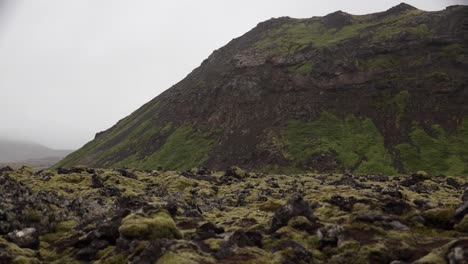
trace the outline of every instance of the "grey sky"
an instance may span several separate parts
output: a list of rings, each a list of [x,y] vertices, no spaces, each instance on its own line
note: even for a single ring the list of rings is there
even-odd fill
[[[326,0],[238,0],[234,1],[206,0],[179,0],[169,1],[147,0],[0,0],[0,137],[23,139],[38,142],[54,148],[78,148],[93,138],[95,133],[108,128],[143,104],[183,78],[202,62],[214,50],[251,29],[259,22],[278,16],[305,17],[320,16],[339,10],[354,14],[362,14],[382,11],[402,2],[388,0],[344,1]],[[439,10],[454,4],[467,4],[468,0],[454,1],[432,0],[414,0],[407,3],[424,10]]]

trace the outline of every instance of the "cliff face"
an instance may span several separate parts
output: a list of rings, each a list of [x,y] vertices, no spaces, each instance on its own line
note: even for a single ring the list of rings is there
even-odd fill
[[[359,16],[352,15],[339,11],[326,16],[307,19],[280,18],[268,20],[215,52],[183,80],[152,100],[108,130],[97,134],[95,139],[56,165],[65,167],[79,164],[102,167],[119,167],[184,169],[202,165],[214,168],[236,165],[250,169],[289,172],[310,170],[320,172],[345,171],[388,174],[424,170],[435,174],[468,175],[468,60],[466,56],[468,37],[468,6],[453,6],[439,12],[425,12],[402,4],[384,12]]]

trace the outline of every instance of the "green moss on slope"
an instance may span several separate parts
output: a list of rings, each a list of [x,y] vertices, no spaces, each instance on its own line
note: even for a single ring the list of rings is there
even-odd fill
[[[398,65],[401,61],[401,57],[394,55],[384,54],[382,55],[377,55],[370,58],[361,62],[361,68],[364,70],[370,70],[383,69],[383,70],[387,69],[391,69]]]
[[[208,159],[208,155],[212,145],[213,141],[210,137],[210,134],[197,131],[189,126],[183,126],[175,130],[167,140],[163,146],[157,152],[141,161],[141,162],[137,167],[148,169],[154,168],[159,166],[170,169],[188,169],[202,164]]]
[[[304,122],[296,120],[291,120],[283,134],[285,144],[296,166],[305,166],[312,156],[323,153],[336,153],[336,159],[343,169],[347,171],[353,170],[362,173],[370,172],[377,173],[391,174],[396,172],[392,165],[392,159],[384,146],[384,140],[382,136],[370,119],[361,119],[351,115],[343,120],[330,113],[324,112],[319,118],[312,122]]]
[[[425,12],[418,10],[413,10],[394,16],[390,16],[384,19],[376,20],[368,16],[353,16],[354,23],[340,28],[331,27],[324,24],[322,18],[300,19],[295,19],[290,22],[270,31],[266,32],[261,39],[255,45],[256,49],[266,50],[275,55],[286,55],[302,49],[311,45],[318,48],[336,45],[340,42],[354,38],[366,38],[372,36],[372,41],[381,41],[403,33],[413,37],[421,38],[432,34],[427,25],[423,24],[417,26],[413,26],[413,18]]]
[[[395,147],[400,151],[400,156],[406,170],[409,172],[420,170],[428,171],[433,174],[460,175],[468,175],[468,117],[465,117],[462,125],[455,134],[449,135],[440,125],[433,125],[430,131],[427,132],[420,128],[414,128],[410,135],[411,143],[400,144]]]
[[[150,101],[135,112],[121,120],[111,128],[88,143],[79,150],[74,152],[58,163],[52,168],[67,167],[82,164],[89,164],[95,166],[106,166],[102,164],[102,162],[110,159],[110,156],[115,153],[115,151],[125,146],[129,139],[129,136],[134,138],[138,137],[145,132],[148,136],[148,131],[146,130],[150,117],[156,114],[157,109],[159,106],[159,102]],[[95,156],[100,159],[96,161]]]
[[[399,128],[400,126],[401,119],[405,111],[408,100],[410,96],[409,92],[405,90],[403,90],[396,95],[393,100],[397,108],[396,123],[396,127]]]

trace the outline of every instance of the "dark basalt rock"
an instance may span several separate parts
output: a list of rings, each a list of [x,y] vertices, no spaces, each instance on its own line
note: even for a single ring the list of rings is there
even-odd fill
[[[390,196],[397,199],[401,199],[403,198],[403,194],[398,189],[394,188],[383,188],[380,192],[381,194]]]
[[[450,264],[466,264],[468,259],[468,239],[461,239],[459,240],[454,242],[450,247],[446,256],[446,258]]]
[[[309,221],[314,222],[318,220],[318,219],[313,213],[307,201],[305,201],[301,195],[295,195],[289,200],[286,205],[276,211],[274,215],[271,223],[270,232],[273,232],[282,227],[287,225],[288,221],[293,217],[298,216],[302,216],[306,217]]]
[[[348,174],[344,174],[341,178],[329,184],[334,185],[346,185],[350,186],[355,189],[359,190],[364,189],[369,189],[370,187],[370,186],[358,182],[354,179],[352,175]]]
[[[94,259],[95,259],[97,253],[101,250],[107,247],[110,244],[105,240],[94,240],[89,244],[90,245],[83,248],[79,249],[77,253],[76,254],[77,259],[85,261],[90,261]]]
[[[384,212],[390,214],[401,215],[407,212],[411,209],[411,206],[409,204],[402,200],[390,200],[386,202],[382,209],[383,209]]]
[[[330,226],[326,226],[322,228],[320,228],[317,232],[318,235],[320,240],[319,249],[322,249],[328,246],[335,247],[337,246],[339,241],[342,239],[343,235],[344,229],[342,226],[338,225],[334,225]]]
[[[121,209],[138,209],[148,205],[148,203],[143,197],[139,196],[122,196],[116,199],[115,202],[116,206]]]
[[[121,176],[133,179],[137,179],[137,178],[136,174],[126,169],[118,169],[116,170],[119,174],[120,173]]]
[[[416,184],[424,181],[430,179],[430,177],[425,175],[419,174],[412,174],[411,177],[404,180],[401,183],[402,186],[408,187],[412,186]]]
[[[0,263],[12,263],[14,258],[14,256],[8,252],[4,251],[5,250],[0,250]]]
[[[195,240],[204,240],[210,238],[216,237],[219,233],[220,234],[224,233],[224,228],[222,227],[217,226],[214,224],[210,222],[209,222],[197,227],[194,237]]]
[[[462,202],[468,202],[468,186],[467,189],[466,187],[462,196]]]
[[[391,263],[396,260],[412,263],[431,253],[456,264],[466,257],[466,249],[463,239],[454,240],[453,234],[461,235],[465,230],[466,194],[445,183],[445,178],[439,177],[415,184],[433,185],[437,183],[443,191],[434,193],[435,197],[460,196],[459,215],[451,202],[449,207],[442,200],[432,209],[425,197],[408,188],[398,186],[400,179],[390,178],[388,182],[374,181],[362,175],[344,176],[346,185],[329,185],[328,177],[335,179],[336,175],[319,175],[307,174],[252,177],[244,177],[232,186],[223,186],[216,182],[198,182],[194,179],[183,181],[193,181],[190,186],[182,191],[171,184],[183,177],[174,171],[151,177],[152,172],[141,172],[140,179],[127,179],[129,191],[136,194],[132,196],[112,195],[104,193],[116,180],[106,176],[122,178],[111,171],[96,171],[95,179],[101,179],[104,186],[94,190],[89,182],[94,174],[68,175],[54,175],[51,182],[44,182],[30,171],[16,171],[9,175],[0,175],[0,231],[0,263],[9,263],[19,256],[46,261],[40,257],[47,256],[47,261],[56,255],[47,252],[65,252],[55,261],[110,262],[116,260],[131,263],[154,263],[163,257],[167,260],[173,258],[181,263],[189,262],[204,263],[216,262],[227,263],[259,262],[271,254],[285,263],[310,263],[316,261],[314,251],[324,263],[346,263],[357,258],[372,263]],[[18,240],[20,236],[17,232],[26,228],[40,230],[41,236],[34,235],[26,242]],[[257,198],[269,195],[276,204],[271,211],[260,209],[265,203],[256,203]],[[167,194],[162,197],[144,195],[156,186],[166,189]],[[176,239],[156,239],[158,231],[177,232]],[[372,189],[364,191],[350,190],[355,183],[365,182]],[[351,212],[355,202],[369,205],[370,212],[366,213],[361,209]],[[64,191],[74,184],[80,192],[55,194],[55,187]],[[206,196],[197,194],[201,189],[208,190],[213,187],[218,188],[216,194]],[[411,203],[401,198],[400,190],[404,191],[406,197],[418,197]],[[418,231],[418,245],[414,244],[414,238],[406,235]],[[265,225],[272,210],[276,210],[269,226]],[[317,213],[328,219],[318,219],[313,212],[318,207]],[[466,178],[456,178],[463,187],[466,183]],[[47,187],[43,191],[35,188],[38,183]],[[17,248],[13,244],[34,249],[33,251]],[[302,197],[315,198],[312,205]],[[271,183],[277,183],[281,188],[270,188]],[[155,232],[153,237],[145,233],[150,229]],[[43,240],[40,252],[37,245],[39,239]],[[414,177],[401,175],[401,181]],[[161,204],[165,215],[158,214]],[[291,197],[283,206],[283,197]],[[337,205],[341,210],[327,204]],[[183,239],[178,231],[184,232]],[[88,179],[84,185],[82,179]]]
[[[191,171],[185,171],[179,174],[187,178],[205,181],[212,182],[216,182],[217,180],[217,178],[213,176],[211,176],[211,171],[206,168],[202,167],[204,168],[200,168],[196,173],[192,173]]]
[[[230,167],[226,169],[224,174],[220,179],[221,183],[225,184],[229,184],[232,182],[236,182],[240,180],[246,176],[245,173],[240,168],[236,167]]]
[[[413,203],[420,209],[425,211],[426,210],[433,208],[434,207],[429,204],[429,200],[427,199],[416,199],[412,201],[414,202]]]
[[[405,12],[413,10],[417,10],[418,9],[408,4],[404,3],[400,3],[400,4],[391,8],[384,12],[388,15],[394,15]]]
[[[451,177],[447,178],[446,181],[447,185],[449,185],[455,188],[460,188],[461,186],[459,182],[455,179]]]
[[[92,183],[91,187],[94,188],[100,188],[104,187],[104,183],[102,179],[98,176],[95,174],[93,174],[92,177]]]
[[[6,172],[10,172],[14,171],[10,166],[7,166],[0,168],[0,174],[2,174]]]
[[[176,201],[172,200],[171,200],[167,202],[164,208],[169,212],[172,217],[173,217],[177,214],[178,208],[178,203]]]
[[[263,248],[263,245],[262,240],[263,236],[261,233],[254,231],[248,231],[236,230],[229,238],[228,243],[237,245],[239,247],[254,247]]]
[[[289,253],[285,254],[285,258],[286,258],[284,263],[312,263],[313,261],[313,254],[302,246],[302,245],[295,241],[291,240],[286,240],[288,241],[283,241],[279,243],[279,244],[272,247],[272,252],[274,252],[286,250]]]
[[[121,190],[115,186],[111,185],[107,185],[100,189],[100,194],[107,197],[117,197],[121,196]]]
[[[349,212],[351,212],[354,204],[358,202],[356,198],[352,196],[348,197],[344,197],[339,195],[333,195],[328,201],[330,204],[338,206],[340,209],[341,210]]]
[[[91,174],[95,173],[95,171],[94,169],[81,166],[76,166],[78,167],[64,168],[60,167],[57,169],[57,173],[60,174],[64,174],[79,173],[77,174],[85,172]]]
[[[327,15],[322,18],[323,21],[326,26],[335,28],[339,29],[345,26],[350,25],[353,23],[353,18],[351,15],[341,11],[338,11]]]
[[[165,248],[171,243],[167,241],[169,240],[164,239],[161,239],[157,240],[153,240],[149,242],[149,243],[138,256],[135,256],[131,262],[133,264],[151,264],[156,263],[159,258],[163,255]]]

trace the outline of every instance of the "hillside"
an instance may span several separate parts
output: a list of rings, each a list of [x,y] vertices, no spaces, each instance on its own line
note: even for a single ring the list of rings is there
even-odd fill
[[[30,142],[15,140],[4,139],[0,138],[0,164],[4,164],[11,163],[20,164],[43,165],[47,163],[49,166],[54,164],[50,162],[56,162],[72,152],[72,150],[55,150],[39,144]]]
[[[184,79],[131,114],[106,131],[96,134],[96,138],[55,166],[68,167],[80,164],[104,168],[117,167],[185,169],[202,165],[216,169],[234,165],[258,171],[291,172],[341,172],[393,174],[423,170],[433,174],[468,175],[468,60],[466,56],[468,29],[468,6],[453,6],[437,12],[426,12],[405,4],[401,4],[383,12],[366,15],[352,15],[339,11],[326,16],[303,19],[284,17],[268,20],[215,52]]]

